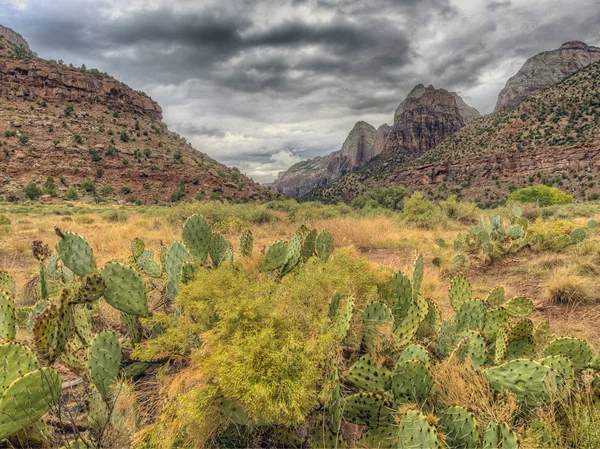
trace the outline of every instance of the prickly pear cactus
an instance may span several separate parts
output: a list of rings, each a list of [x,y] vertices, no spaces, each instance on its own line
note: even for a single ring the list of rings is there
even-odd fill
[[[472,289],[470,284],[464,276],[459,275],[452,279],[451,284],[449,288],[449,296],[450,302],[455,311],[458,311],[461,305],[465,302],[471,299]]]
[[[582,370],[586,368],[592,359],[591,349],[588,343],[584,340],[568,337],[564,337],[553,340],[545,347],[541,354],[542,357],[557,355],[563,355],[569,358],[576,370]]]
[[[491,421],[486,428],[484,434],[484,438],[482,444],[482,449],[496,449],[500,448],[500,438],[499,434],[500,432],[498,424],[495,422]]]
[[[484,376],[488,379],[493,389],[499,392],[508,391],[513,392],[518,400],[524,403],[528,406],[534,406],[541,402],[547,402],[550,398],[549,389],[556,385],[556,374],[553,369],[538,362],[527,359],[515,359],[501,365],[489,368],[483,371]]]
[[[534,310],[534,306],[532,302],[527,298],[523,296],[519,296],[511,299],[502,306],[511,317],[520,318],[525,318],[529,316]]]
[[[302,243],[302,238],[300,234],[295,234],[290,241],[287,247],[286,261],[281,270],[281,276],[283,276],[291,271],[299,263],[301,259]]]
[[[154,260],[154,255],[153,251],[149,250],[144,250],[141,255],[137,258],[136,262],[139,269],[148,276],[154,278],[160,278],[161,276],[162,269],[159,263]]]
[[[478,445],[479,435],[477,429],[477,423],[473,414],[462,407],[458,406],[448,408],[439,423],[446,437],[446,442],[450,448],[472,449],[476,449]]]
[[[374,360],[370,354],[365,354],[356,362],[351,366],[345,378],[346,381],[360,389],[373,392],[384,392],[389,389],[391,380],[391,372],[383,366],[379,366]]]
[[[426,300],[427,306],[427,314],[424,320],[420,324],[417,334],[417,339],[423,339],[435,337],[438,335],[441,325],[442,320],[440,310],[434,302],[430,300]]]
[[[396,363],[399,364],[409,360],[416,360],[420,361],[426,365],[426,366],[430,366],[431,362],[430,356],[426,349],[422,346],[418,344],[411,344],[404,349]]]
[[[52,363],[60,356],[66,345],[72,324],[72,310],[70,306],[64,302],[59,305],[53,303],[48,305],[40,315],[36,319],[33,328],[34,341],[38,349],[39,353],[43,358]]]
[[[439,441],[436,428],[430,423],[427,417],[417,410],[408,410],[403,415],[398,425],[397,434],[398,446],[380,446],[383,447],[415,448],[428,449],[440,449],[441,445]]]
[[[456,314],[455,321],[455,330],[458,334],[464,330],[474,330],[478,331],[483,329],[485,321],[486,313],[485,306],[482,300],[467,300],[461,304]]]
[[[139,317],[122,312],[121,313],[121,321],[132,343],[140,343],[142,339],[143,335],[143,328],[141,323]]]
[[[315,254],[316,241],[318,234],[315,228],[306,234],[303,241],[302,245],[302,249],[301,253],[302,261],[306,261]]]
[[[70,232],[66,232],[60,239],[58,245],[58,252],[63,263],[67,267],[77,275],[82,276],[97,272],[96,261],[92,250],[88,242],[80,235]]]
[[[116,262],[110,262],[103,267],[101,274],[106,286],[104,294],[105,300],[112,306],[120,311],[141,317],[145,317],[148,313],[148,304],[146,286],[143,280],[137,271],[126,265]]]
[[[353,298],[349,296],[339,298],[338,306],[333,317],[332,327],[338,341],[343,341],[347,334],[350,327],[352,317],[354,302]]]
[[[502,305],[505,301],[505,292],[503,287],[494,287],[489,293],[485,301],[486,305],[490,307],[496,307]]]
[[[70,298],[70,304],[80,304],[93,302],[101,298],[105,290],[105,282],[101,276],[97,274],[85,275],[81,280],[81,284]]]
[[[397,347],[404,347],[413,342],[421,324],[426,318],[428,310],[428,304],[421,296],[417,296],[416,300],[410,306],[404,319],[399,322],[395,322],[393,330],[395,337],[395,343]]]
[[[0,271],[0,290],[4,291],[8,291],[11,295],[15,295],[16,293],[16,286],[14,278],[7,272],[5,271]]]
[[[549,321],[547,320],[541,320],[534,328],[533,335],[533,339],[535,347],[536,352],[540,352],[549,342],[552,336]]]
[[[391,311],[388,306],[380,302],[373,302],[364,309],[362,318],[363,326],[363,341],[366,348],[370,351],[379,351],[390,346],[393,339],[392,331],[394,323],[394,319]]]
[[[179,284],[181,280],[181,274],[183,265],[188,258],[188,252],[185,246],[180,242],[175,241],[171,245],[166,252],[164,266],[168,277],[167,282],[167,295],[171,300],[175,299],[178,293]]]
[[[413,300],[419,295],[424,274],[424,266],[423,257],[420,253],[416,257],[413,267],[412,286]]]
[[[575,371],[570,359],[562,355],[557,355],[553,356],[550,356],[537,360],[542,364],[551,368],[556,372],[558,385],[561,389],[566,387],[570,387],[575,378]]]
[[[443,359],[450,355],[455,348],[458,336],[454,329],[454,324],[449,321],[443,321],[440,328],[437,341],[437,352],[440,358]]]
[[[485,323],[484,327],[483,332],[487,340],[491,341],[496,338],[496,335],[499,329],[509,323],[510,318],[508,314],[504,308],[500,307],[496,307],[487,310],[485,314]]]
[[[32,426],[53,406],[58,402],[61,391],[61,380],[57,371],[52,368],[44,368],[22,374],[7,387],[0,399],[0,438],[5,438],[12,435],[25,427]]]
[[[343,410],[343,418],[350,423],[367,426],[374,428],[387,424],[393,424],[393,412],[391,407],[391,403],[380,394],[371,392],[362,392],[357,394],[352,395],[345,398]]]
[[[241,255],[247,257],[251,257],[253,250],[253,236],[251,230],[244,230],[241,235],[239,245]]]
[[[485,364],[487,357],[487,353],[485,340],[480,333],[472,331],[465,331],[462,336],[457,347],[451,357],[456,357],[459,362],[463,362],[469,358],[475,369],[480,369]]]
[[[287,255],[288,243],[283,241],[277,241],[271,245],[266,252],[263,267],[266,272],[271,272],[279,269],[283,267],[286,262]]]
[[[334,240],[332,234],[326,230],[322,230],[317,237],[315,246],[317,255],[322,261],[327,261],[332,253],[334,248]]]
[[[17,379],[24,374],[39,369],[39,363],[36,357],[30,349],[20,343],[14,342],[0,344],[0,398],[9,386]]]
[[[392,375],[391,389],[397,405],[410,402],[414,403],[421,404],[426,400],[433,386],[433,377],[427,365],[420,361],[416,360],[410,360],[397,364]]]
[[[505,325],[497,330],[495,339],[495,343],[494,364],[499,365],[504,362],[508,354],[509,340],[508,331]]]
[[[409,308],[413,303],[413,293],[412,284],[409,278],[404,273],[395,273],[391,281],[390,285],[392,293],[396,299],[392,306],[392,309],[395,319],[399,322],[405,318]]]
[[[143,240],[139,238],[134,238],[131,242],[131,249],[132,255],[134,260],[137,260],[145,250],[145,244]]]
[[[0,339],[6,341],[14,339],[16,334],[16,324],[15,307],[13,299],[8,291],[0,291]]]
[[[570,238],[572,243],[576,243],[577,244],[582,242],[587,236],[586,230],[583,228],[577,228],[573,230],[572,230],[570,234]]]
[[[211,236],[209,252],[213,266],[217,268],[224,262],[229,258],[231,251],[231,243],[226,240],[221,234],[216,234],[216,233]]]
[[[206,261],[211,245],[212,230],[208,222],[202,217],[198,215],[193,215],[188,218],[184,225],[182,233],[182,238],[186,246],[195,258],[202,263]]]
[[[102,396],[106,398],[111,394],[111,388],[115,383],[119,373],[122,356],[120,344],[116,335],[111,332],[100,332],[92,341],[87,353],[87,369],[90,378]]]
[[[517,449],[519,446],[518,438],[516,434],[510,429],[507,423],[500,423],[500,432],[502,448],[505,449]]]

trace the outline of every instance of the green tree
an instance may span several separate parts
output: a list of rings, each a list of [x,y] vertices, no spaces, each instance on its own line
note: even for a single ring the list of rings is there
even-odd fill
[[[44,184],[44,192],[52,196],[56,196],[56,185],[53,177],[49,176],[51,177],[48,177]]]
[[[42,191],[37,185],[35,182],[31,181],[23,190],[29,199],[33,200],[37,199],[41,196],[43,192]]]
[[[573,197],[569,194],[556,187],[551,187],[541,184],[516,190],[509,194],[508,200],[524,203],[535,203],[542,207],[544,206],[568,204],[573,202]]]
[[[399,186],[391,186],[389,187],[368,189],[352,201],[352,206],[356,208],[363,208],[368,205],[376,207],[380,207],[395,210],[401,209],[403,200],[406,196],[407,192],[406,188]]]
[[[79,196],[77,191],[74,187],[70,187],[66,192],[65,194],[65,198],[68,200],[75,201],[79,199]]]

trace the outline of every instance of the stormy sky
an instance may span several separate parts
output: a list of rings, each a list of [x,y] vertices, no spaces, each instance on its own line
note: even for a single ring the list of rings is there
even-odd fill
[[[39,56],[97,68],[152,96],[164,108],[164,119],[171,129],[187,137],[197,149],[228,165],[236,166],[259,182],[266,182],[297,161],[338,150],[355,122],[363,119],[376,127],[386,122],[391,124],[394,110],[415,84],[422,83],[457,91],[467,103],[488,114],[493,108],[499,91],[530,55],[559,47],[565,41],[582,40],[592,45],[600,45],[600,2],[594,0],[282,0],[0,0],[0,23],[22,33]]]

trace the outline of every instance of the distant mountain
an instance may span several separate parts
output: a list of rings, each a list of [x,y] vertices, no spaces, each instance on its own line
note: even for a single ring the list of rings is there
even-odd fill
[[[367,188],[402,184],[412,191],[421,190],[433,199],[444,198],[452,194],[484,204],[493,204],[503,200],[512,189],[540,183],[557,186],[580,198],[600,198],[600,184],[596,181],[600,170],[600,61],[584,68],[550,88],[530,96],[513,109],[505,110],[475,120],[420,157],[400,165],[389,159],[391,154],[383,154],[373,159],[358,171],[310,194],[312,198],[330,202],[349,200]]]
[[[195,149],[180,136],[170,131],[162,120],[162,108],[143,92],[136,91],[106,74],[94,69],[76,68],[57,62],[35,58],[23,37],[8,28],[0,27],[0,193],[11,199],[22,197],[22,188],[33,181],[41,187],[50,176],[55,179],[57,195],[63,196],[70,187],[78,189],[80,195],[94,188],[89,186],[93,182],[106,199],[121,199],[149,203],[197,197],[239,201],[264,200],[276,197],[276,193],[254,182],[235,169],[227,167]]]
[[[557,50],[543,52],[527,60],[519,72],[508,80],[504,89],[500,92],[494,112],[511,108],[517,105],[530,95],[541,91],[559,82],[566,77],[586,66],[600,60],[600,48],[588,45],[580,41],[572,41],[564,44]]]
[[[407,97],[396,110],[392,127],[384,123],[377,129],[365,122],[358,122],[354,127],[345,141],[341,149],[328,155],[300,162],[281,173],[272,185],[274,189],[293,197],[307,195],[312,189],[323,187],[360,168],[373,158],[384,153],[393,153],[395,162],[400,164],[420,156],[466,124],[481,116],[476,110],[468,105],[455,93],[451,93],[445,90],[419,84],[413,88]]]

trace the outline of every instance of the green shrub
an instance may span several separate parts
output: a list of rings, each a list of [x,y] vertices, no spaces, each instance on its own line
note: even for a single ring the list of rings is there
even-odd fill
[[[33,200],[37,199],[41,196],[43,192],[42,191],[37,185],[35,182],[31,181],[23,190],[29,199]]]
[[[56,185],[53,177],[48,177],[45,183],[44,184],[44,192],[52,196],[56,196]]]
[[[367,207],[380,207],[390,209],[395,211],[402,208],[402,202],[408,192],[403,186],[391,186],[388,187],[368,189],[352,201],[351,205],[355,208],[361,209]]]
[[[79,196],[77,191],[74,187],[70,187],[66,192],[65,194],[65,198],[68,200],[70,200],[75,201],[79,199]]]
[[[81,188],[86,192],[91,193],[95,192],[95,185],[93,181],[89,180],[84,180],[81,184]]]
[[[404,204],[403,215],[407,222],[414,224],[421,228],[432,228],[443,222],[443,216],[441,208],[433,202],[428,200],[419,192],[415,192],[411,197],[405,200]]]
[[[556,187],[549,187],[545,185],[536,185],[516,190],[508,195],[508,200],[523,203],[534,203],[542,207],[547,206],[565,204],[573,203],[573,197],[569,194]]]
[[[0,226],[10,225],[11,224],[11,220],[5,215],[4,214],[0,214]]]

